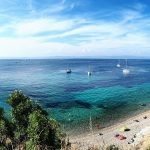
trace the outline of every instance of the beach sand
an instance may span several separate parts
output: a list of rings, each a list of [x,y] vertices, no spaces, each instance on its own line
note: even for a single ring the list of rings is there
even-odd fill
[[[148,135],[146,134],[150,134],[150,131],[148,132],[142,132],[144,134],[139,134],[141,131],[146,129],[146,131],[150,130],[150,110],[145,112],[140,114],[133,117],[129,118],[122,122],[120,122],[112,126],[104,128],[105,129],[100,129],[97,131],[93,132],[89,131],[89,133],[86,133],[74,136],[75,135],[70,136],[70,141],[75,149],[82,150],[87,150],[88,148],[93,146],[98,148],[100,149],[104,149],[108,146],[114,144],[120,148],[124,150],[134,150],[138,145],[139,149],[143,150],[142,146],[141,146],[144,140]],[[117,139],[115,136],[117,134],[125,135],[126,139],[122,140]],[[130,131],[126,131],[124,132],[120,131],[120,127],[121,128],[125,126],[127,127],[131,130]],[[138,135],[135,139],[134,137],[134,142],[130,144],[128,144],[134,136],[135,134]],[[147,116],[146,120],[142,117]],[[101,133],[104,135],[99,135],[99,133]],[[138,122],[134,121],[136,120],[140,121]]]

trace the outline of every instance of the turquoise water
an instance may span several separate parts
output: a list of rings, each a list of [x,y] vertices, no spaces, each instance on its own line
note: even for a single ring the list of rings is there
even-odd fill
[[[72,133],[89,131],[89,119],[91,114],[93,125],[94,129],[96,124],[100,124],[103,127],[107,126],[127,117],[149,109],[150,103],[150,60],[128,60],[129,68],[131,72],[127,77],[123,76],[122,69],[125,65],[125,61],[121,59],[121,68],[115,68],[118,60],[92,59],[70,59],[66,60],[62,59],[54,59],[48,60],[0,60],[0,105],[5,108],[6,112],[9,112],[9,108],[5,101],[11,92],[16,89],[22,90],[26,94],[30,96],[33,100],[37,100],[42,106],[45,109],[49,112],[49,115],[55,118],[60,122],[63,129]],[[65,73],[65,69],[69,67],[73,70],[72,74],[68,75]],[[90,64],[92,72],[91,78],[87,76],[88,67]],[[140,105],[143,103],[147,105],[144,107]]]

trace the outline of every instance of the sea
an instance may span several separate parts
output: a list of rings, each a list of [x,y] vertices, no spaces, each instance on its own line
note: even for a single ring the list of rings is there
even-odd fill
[[[127,66],[130,71],[130,75],[124,76],[122,72],[126,65],[126,61],[124,59],[120,59],[121,68],[117,68],[118,59],[17,59],[9,60],[0,60],[0,106],[4,108],[6,114],[10,114],[10,107],[7,105],[6,100],[13,90],[21,90],[33,100],[37,102],[48,112],[49,116],[55,119],[60,123],[62,130],[70,134],[77,134],[86,132],[90,132],[91,128],[90,125],[92,122],[92,129],[97,131],[97,127],[103,128],[111,125],[147,110],[150,108],[150,60],[142,59],[128,59]],[[73,72],[70,74],[66,74],[66,71],[69,67]],[[92,75],[88,77],[89,65]]]

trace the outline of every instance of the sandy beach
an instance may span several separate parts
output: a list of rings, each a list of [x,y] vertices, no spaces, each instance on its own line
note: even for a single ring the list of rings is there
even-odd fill
[[[130,118],[122,122],[116,124],[112,126],[104,128],[105,129],[99,129],[99,131],[86,133],[76,136],[72,136],[70,137],[70,141],[75,149],[82,150],[86,150],[90,147],[94,145],[97,148],[101,149],[105,148],[104,149],[108,146],[114,144],[120,148],[124,150],[128,150],[135,149],[135,147],[140,146],[144,139],[150,135],[150,110],[145,112]],[[117,134],[122,135],[127,138],[123,140],[121,140],[115,137],[116,133]],[[122,127],[126,127],[130,129],[130,131],[120,131],[120,127],[121,129]],[[144,148],[138,148],[142,150]],[[100,134],[101,132],[101,136]]]

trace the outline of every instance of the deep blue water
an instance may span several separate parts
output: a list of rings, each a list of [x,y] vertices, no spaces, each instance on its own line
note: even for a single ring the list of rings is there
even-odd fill
[[[90,113],[92,116],[93,124],[99,123],[103,126],[109,125],[118,120],[145,110],[149,109],[150,103],[150,60],[128,60],[128,66],[131,72],[127,77],[123,76],[122,69],[125,65],[125,61],[121,59],[121,68],[116,67],[118,60],[100,59],[52,59],[48,60],[0,60],[0,105],[8,112],[9,108],[5,101],[11,92],[16,89],[22,90],[26,94],[35,100],[37,100],[49,113],[49,115],[57,119],[62,125],[65,130],[73,127],[79,129],[80,127],[83,131],[88,129],[89,119]],[[65,73],[65,69],[69,67],[73,70],[72,74],[68,75]],[[87,73],[89,65],[91,66],[92,76],[88,78]],[[141,106],[142,103],[147,103],[146,107]]]

